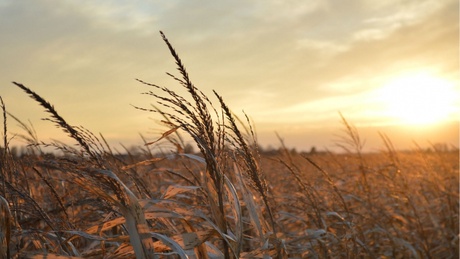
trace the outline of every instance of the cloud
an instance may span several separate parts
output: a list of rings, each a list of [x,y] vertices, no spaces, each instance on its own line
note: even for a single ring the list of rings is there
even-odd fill
[[[449,68],[452,69],[457,61],[453,57],[457,51],[458,47],[457,30],[458,32],[458,23],[454,22],[458,19],[458,14],[455,10],[456,2],[439,9],[422,20],[415,23],[393,30],[389,33],[377,39],[368,39],[356,38],[350,42],[348,50],[340,53],[332,59],[324,66],[327,70],[329,80],[333,81],[345,78],[353,77],[357,79],[361,78],[376,77],[387,74],[395,69],[414,69],[426,67],[437,67],[442,70]]]
[[[403,71],[431,70],[442,76],[447,76],[458,71],[457,59],[458,45],[458,26],[456,22],[458,15],[454,7],[457,3],[453,3],[426,13],[423,18],[419,18],[403,26],[396,26],[386,31],[379,28],[375,30],[379,37],[357,37],[350,32],[350,40],[331,55],[318,56],[313,55],[313,62],[321,59],[320,66],[305,66],[310,70],[304,72],[305,80],[296,87],[280,88],[279,93],[273,92],[283,104],[260,115],[262,121],[270,120],[274,116],[284,123],[288,121],[296,121],[300,123],[308,121],[320,121],[324,123],[339,111],[347,112],[362,125],[375,125],[385,123],[378,120],[382,115],[371,96],[367,95],[369,91],[381,85],[386,79]],[[290,64],[290,68],[299,67],[304,60],[299,57]],[[317,46],[318,52],[322,48],[320,44],[315,45],[313,41],[309,41],[309,47]],[[341,46],[333,41],[322,46]]]
[[[106,1],[97,0],[71,1],[73,0],[0,1],[0,81],[0,93],[11,110],[20,113],[22,118],[33,116],[44,116],[34,104],[10,85],[10,81],[17,80],[35,89],[78,123],[95,125],[101,131],[121,130],[125,126],[118,124],[112,127],[110,120],[127,121],[134,134],[148,127],[140,118],[139,111],[131,110],[129,103],[140,105],[153,101],[137,94],[145,90],[132,80],[137,77],[181,91],[163,72],[176,72],[174,62],[157,31],[163,30],[180,55],[196,85],[209,95],[212,88],[218,91],[236,112],[244,110],[264,123],[279,117],[284,122],[298,118],[324,121],[336,116],[337,109],[357,112],[363,104],[358,102],[360,96],[396,71],[429,67],[440,71],[441,75],[456,76],[458,71],[458,3],[454,1],[385,1],[377,2],[368,0],[342,1],[240,1],[130,1],[126,0]]]

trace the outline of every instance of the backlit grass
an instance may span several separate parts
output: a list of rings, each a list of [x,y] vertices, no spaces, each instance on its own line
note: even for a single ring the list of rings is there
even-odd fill
[[[382,133],[382,153],[362,153],[362,143],[356,130],[343,116],[344,134],[339,143],[347,153],[291,153],[280,140],[280,149],[275,152],[260,151],[249,119],[236,117],[219,94],[214,91],[212,98],[199,90],[192,82],[179,56],[165,36],[161,34],[178,67],[179,76],[167,74],[188,92],[187,96],[178,95],[175,90],[138,80],[147,87],[146,94],[152,97],[154,108],[136,107],[141,112],[159,113],[168,128],[158,140],[147,143],[136,150],[114,151],[103,138],[82,127],[69,124],[48,101],[23,84],[13,83],[43,107],[50,116],[49,120],[68,134],[77,146],[55,142],[47,143],[39,141],[31,127],[12,115],[8,116],[6,104],[2,104],[4,122],[0,182],[0,258],[27,258],[358,258],[458,258],[459,250],[459,176],[458,150],[417,150],[402,152],[393,149],[391,141]],[[29,143],[27,152],[19,155],[10,151],[8,126],[10,118],[19,123],[26,133],[19,137]],[[184,134],[191,138],[198,149],[196,153],[181,139]],[[170,142],[172,152],[158,152],[157,145]],[[44,153],[43,146],[56,148],[60,155]]]

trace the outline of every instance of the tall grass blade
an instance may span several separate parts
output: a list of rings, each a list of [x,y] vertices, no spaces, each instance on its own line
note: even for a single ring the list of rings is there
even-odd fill
[[[11,234],[11,230],[12,218],[8,203],[4,197],[0,196],[0,258],[10,258],[10,250]]]

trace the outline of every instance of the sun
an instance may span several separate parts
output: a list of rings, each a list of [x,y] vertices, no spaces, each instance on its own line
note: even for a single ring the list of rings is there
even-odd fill
[[[383,102],[383,108],[385,116],[399,123],[409,125],[428,125],[441,122],[453,117],[458,109],[456,105],[459,96],[459,92],[455,90],[455,84],[448,80],[433,75],[429,73],[420,72],[418,73],[405,74],[387,81],[378,92],[378,99]]]

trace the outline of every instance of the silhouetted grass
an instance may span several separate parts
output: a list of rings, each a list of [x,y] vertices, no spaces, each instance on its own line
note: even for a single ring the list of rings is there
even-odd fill
[[[82,150],[58,142],[40,143],[32,126],[11,115],[27,133],[19,137],[31,144],[27,154],[13,155],[8,144],[7,107],[0,99],[4,121],[0,187],[0,257],[25,258],[302,258],[457,258],[459,253],[458,152],[441,150],[404,152],[396,151],[388,137],[381,132],[384,149],[381,153],[367,154],[362,152],[363,143],[356,128],[340,114],[345,129],[339,143],[347,153],[341,154],[326,153],[314,154],[289,152],[282,141],[280,151],[270,155],[260,150],[247,115],[245,122],[236,117],[219,94],[213,92],[219,107],[214,107],[212,101],[193,84],[179,56],[165,35],[160,33],[176,63],[180,76],[168,75],[188,92],[183,97],[172,89],[137,80],[153,90],[146,92],[157,103],[151,108],[135,107],[141,110],[160,114],[167,129],[155,142],[144,139],[145,145],[136,150],[128,149],[122,154],[111,148],[102,135],[97,136],[81,126],[71,126],[48,101],[21,83],[13,83],[42,106],[51,116],[50,120],[76,141]],[[188,152],[180,133],[189,135],[199,149],[199,153]],[[174,153],[151,152],[163,142],[173,143]],[[40,146],[54,146],[62,155],[45,154]]]

